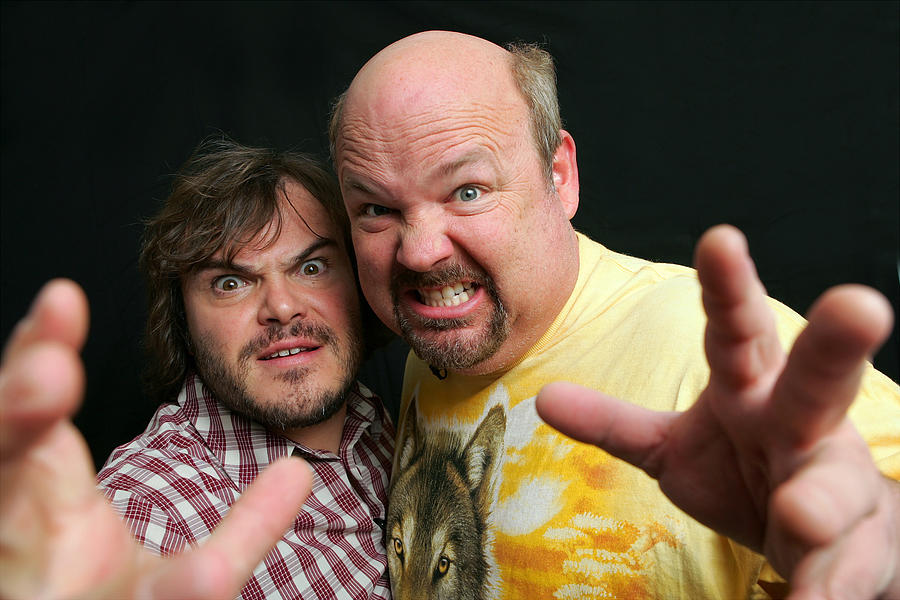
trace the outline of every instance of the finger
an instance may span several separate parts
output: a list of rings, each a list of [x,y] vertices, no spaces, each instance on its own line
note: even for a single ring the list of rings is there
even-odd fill
[[[79,405],[84,390],[84,373],[82,363],[73,349],[58,344],[41,342],[13,354],[0,371],[0,451],[4,462],[14,459],[21,453],[26,451],[44,430],[60,420],[73,414]]]
[[[45,284],[36,297],[26,317],[17,324],[4,350],[3,362],[30,345],[39,341],[57,341],[80,352],[87,335],[89,318],[87,300],[82,289],[74,281],[63,279],[56,279]]]
[[[673,418],[672,413],[659,413],[620,401],[612,397],[576,384],[557,382],[543,386],[536,399],[536,408],[539,415],[547,423],[561,432],[575,439],[598,446],[611,454],[645,470],[655,477],[657,468],[649,459],[665,440],[667,432]]]
[[[772,410],[793,443],[800,446],[812,443],[840,423],[858,391],[866,360],[884,341],[890,333],[893,319],[890,306],[885,298],[873,290],[858,285],[848,285],[831,289],[820,298],[809,312],[809,324],[797,339],[791,351],[786,366],[773,391]]]
[[[868,448],[849,422],[844,422],[840,430],[835,432],[827,444],[822,444],[811,453],[807,464],[791,473],[790,478],[776,488],[770,498],[769,513],[769,527],[776,535],[780,532],[810,548],[831,543],[847,532],[855,523],[869,515],[875,508],[881,486],[882,477],[872,462]],[[778,472],[786,467],[775,464],[773,469]],[[772,477],[781,477],[776,471]]]
[[[236,596],[256,567],[291,525],[311,490],[312,478],[310,469],[300,459],[288,458],[273,463],[261,473],[233,506],[210,538],[186,560],[173,560],[140,585],[136,598],[228,598]]]
[[[750,386],[776,370],[783,362],[783,355],[774,325],[774,319],[766,301],[765,290],[758,278],[754,264],[749,255],[746,240],[739,230],[726,225],[711,228],[699,241],[695,255],[695,264],[703,290],[703,302],[708,318],[706,334],[706,351],[711,370],[711,384],[737,388]]]
[[[134,554],[134,542],[124,523],[96,488],[93,464],[87,445],[70,421],[62,420],[40,436],[40,442],[12,458],[5,452],[0,468],[0,598],[76,598],[90,592],[91,597],[103,597],[100,586],[113,587]],[[116,598],[128,596],[120,590],[108,597]]]
[[[898,597],[895,590],[886,590],[898,562],[898,538],[900,531],[895,520],[889,517],[890,499],[879,502],[877,509],[854,523],[854,527],[832,543],[813,549],[801,559],[791,575],[792,600],[809,600],[821,598],[873,598],[878,597],[893,598]],[[897,486],[896,482],[883,479],[881,483],[890,486]]]

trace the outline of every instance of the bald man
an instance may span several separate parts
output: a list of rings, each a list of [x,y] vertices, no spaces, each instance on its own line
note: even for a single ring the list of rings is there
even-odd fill
[[[414,351],[407,362],[387,527],[389,565],[395,598],[567,598],[600,597],[733,598],[785,593],[762,556],[802,594],[900,597],[900,485],[884,476],[900,477],[900,394],[895,384],[864,362],[890,332],[890,307],[875,291],[854,287],[832,290],[812,310],[809,323],[764,295],[741,233],[729,227],[714,228],[698,244],[695,270],[622,256],[575,232],[570,223],[580,201],[575,142],[561,127],[551,57],[536,47],[502,48],[478,38],[450,32],[427,32],[399,40],[365,64],[335,107],[331,128],[333,157],[350,221],[363,292],[379,317],[407,340]],[[845,414],[858,392],[863,371],[865,384],[849,420]],[[550,428],[538,415],[563,432],[596,446],[578,443]]]

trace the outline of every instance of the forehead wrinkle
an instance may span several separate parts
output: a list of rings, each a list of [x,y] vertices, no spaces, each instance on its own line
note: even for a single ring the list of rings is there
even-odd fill
[[[341,144],[355,146],[369,142],[381,147],[404,146],[432,135],[457,131],[470,127],[481,129],[494,134],[512,136],[517,134],[516,129],[523,123],[527,124],[527,116],[516,103],[490,104],[473,102],[465,105],[442,103],[414,111],[392,110],[380,117],[375,110],[364,111],[368,114],[347,114],[341,132]],[[517,112],[521,114],[510,118]]]
[[[387,188],[392,180],[391,173],[394,169],[408,169],[412,172],[427,172],[432,176],[446,175],[464,162],[475,162],[469,159],[495,158],[502,155],[502,144],[509,139],[515,144],[520,141],[516,131],[528,119],[520,118],[511,119],[504,109],[514,107],[489,107],[473,104],[462,109],[458,107],[451,112],[433,111],[423,114],[407,115],[400,123],[354,115],[348,118],[343,129],[340,152],[342,169],[349,166],[351,171],[361,171],[353,174],[372,180]],[[364,190],[367,186],[356,178],[342,176],[343,182],[357,184]]]
[[[406,186],[392,173],[405,170],[414,174],[419,182],[438,182],[452,176],[459,170],[471,165],[486,164],[495,169],[500,165],[496,158],[500,153],[500,147],[494,143],[485,143],[485,138],[474,132],[463,134],[452,132],[443,132],[440,139],[435,140],[433,136],[428,136],[417,143],[407,145],[413,155],[400,157],[384,151],[375,153],[373,161],[370,154],[357,153],[349,148],[344,158],[345,167],[350,167],[350,173],[344,173],[341,183],[370,195]],[[387,160],[381,159],[385,154],[389,155]],[[415,152],[418,147],[422,149],[421,153]]]
[[[263,262],[258,259],[259,255],[266,252],[266,248],[251,248],[245,247],[234,256],[233,260],[228,260],[218,253],[210,260],[200,264],[198,270],[232,270],[249,275],[257,275],[266,270],[259,265]],[[311,255],[324,249],[335,251],[339,251],[340,246],[334,239],[321,237],[314,240],[303,249],[278,261],[275,268],[285,271],[292,270],[307,260]]]

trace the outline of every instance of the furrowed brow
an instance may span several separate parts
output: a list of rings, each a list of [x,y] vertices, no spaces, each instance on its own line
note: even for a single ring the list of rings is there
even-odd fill
[[[344,188],[360,192],[364,194],[371,195],[375,194],[370,185],[353,175],[348,175],[343,178]]]
[[[228,271],[243,275],[250,275],[255,271],[249,266],[234,262],[230,262],[220,258],[214,258],[203,261],[197,265],[191,270],[196,273],[206,271]]]
[[[339,250],[339,246],[335,240],[328,238],[318,238],[316,241],[299,253],[291,260],[290,265],[295,266],[300,264],[307,260],[310,256],[324,248],[334,249]]]

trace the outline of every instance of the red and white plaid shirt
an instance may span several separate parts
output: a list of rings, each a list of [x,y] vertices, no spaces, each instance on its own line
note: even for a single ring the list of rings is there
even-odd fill
[[[209,535],[243,491],[270,462],[294,452],[308,461],[314,473],[313,490],[293,525],[256,569],[240,594],[244,599],[390,599],[383,530],[394,441],[394,428],[380,400],[360,384],[347,397],[347,413],[338,455],[325,451],[313,451],[274,433],[221,405],[195,375],[189,375],[176,403],[160,406],[144,434],[116,449],[98,475],[99,485],[142,545],[162,555],[175,554],[201,541]]]

